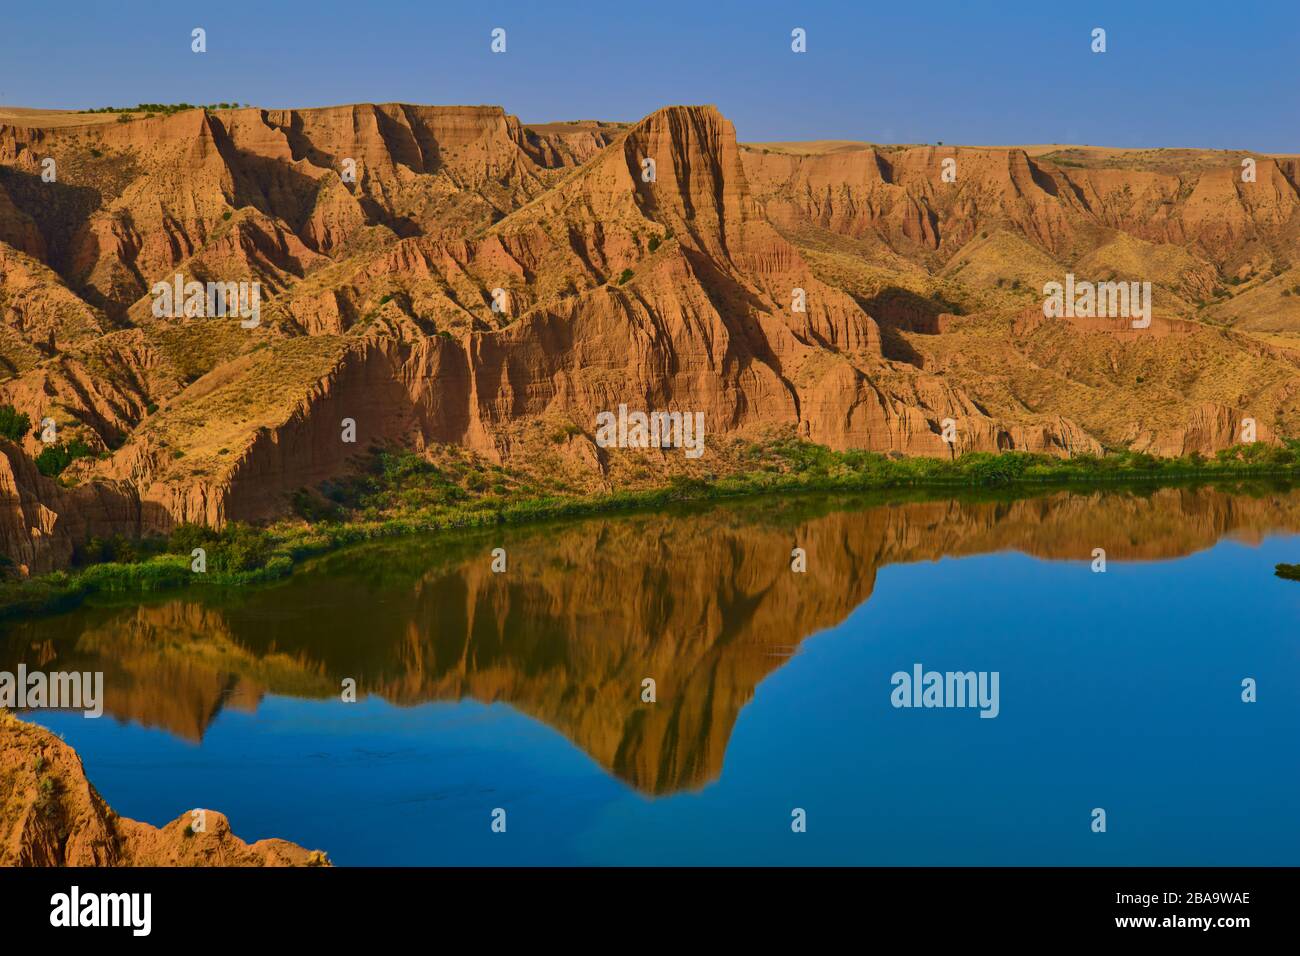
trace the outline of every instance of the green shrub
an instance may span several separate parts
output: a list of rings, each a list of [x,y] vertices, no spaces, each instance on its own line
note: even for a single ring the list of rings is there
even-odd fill
[[[291,504],[293,513],[309,523],[317,523],[323,521],[339,520],[341,516],[341,510],[337,504],[322,497],[305,488],[300,488],[291,495]]]
[[[199,524],[187,523],[174,526],[167,539],[165,549],[168,553],[189,558],[195,548],[202,548],[206,552],[208,569],[231,572],[246,572],[258,570],[266,566],[272,555],[275,543],[270,534],[264,530],[239,522],[231,522],[220,531]]]
[[[108,538],[92,537],[78,550],[78,563],[91,564],[112,562],[129,563],[138,560],[139,555],[133,542],[120,535],[115,535]]]
[[[617,283],[620,285],[626,284],[633,276],[634,274],[633,270],[629,268],[625,268],[622,272]]]
[[[264,566],[270,558],[273,544],[270,537],[265,531],[240,523],[229,523],[221,534],[221,540],[217,546],[216,565],[219,570],[235,572],[244,572],[256,570]]]
[[[31,421],[29,415],[17,412],[12,405],[0,405],[0,435],[18,443],[31,429]]]
[[[978,484],[988,486],[1005,485],[1019,479],[1031,462],[1032,456],[1023,454],[967,453],[959,461],[963,473]]]
[[[75,459],[92,456],[93,452],[86,444],[79,439],[74,439],[70,442],[47,445],[36,458],[36,464],[40,473],[48,477],[58,477]]]
[[[265,573],[268,577],[279,578],[286,577],[292,572],[293,566],[293,560],[288,555],[282,554],[276,554],[267,561],[264,568]]]
[[[175,526],[170,533],[167,540],[166,549],[169,553],[178,554],[189,557],[195,548],[202,547],[206,550],[212,547],[218,537],[215,531],[205,526],[191,523],[183,523]]]
[[[87,567],[106,564],[133,564],[145,561],[167,550],[167,540],[157,536],[133,538],[120,534],[116,534],[105,537],[94,536],[74,549],[73,564],[78,567]]]
[[[39,815],[48,819],[53,817],[58,813],[57,784],[53,777],[41,775],[38,779],[37,793],[34,808]]]
[[[245,572],[259,570],[265,566],[272,556],[274,542],[268,532],[239,522],[231,522],[219,532],[204,526],[190,523],[180,524],[173,528],[167,540],[166,551],[189,558],[195,548],[203,548],[206,553],[209,571]]]

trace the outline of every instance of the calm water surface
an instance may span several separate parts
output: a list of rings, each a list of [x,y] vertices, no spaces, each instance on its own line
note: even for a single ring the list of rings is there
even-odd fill
[[[222,810],[244,840],[275,836],[327,851],[337,864],[837,863],[885,864],[1293,864],[1299,863],[1300,585],[1273,577],[1274,563],[1300,561],[1300,492],[1167,489],[1152,493],[1056,494],[1015,501],[955,500],[882,505],[844,499],[801,499],[579,522],[465,538],[392,540],[335,553],[275,587],[230,594],[196,590],[139,604],[94,606],[0,631],[0,666],[105,671],[105,717],[48,712],[26,715],[63,735],[81,754],[91,780],[119,814],[160,825],[197,806]],[[982,720],[975,709],[894,709],[890,676],[919,662],[925,669],[999,672],[1000,715]],[[491,549],[507,548],[508,573],[491,573]],[[790,571],[791,548],[807,550],[807,573]],[[1258,680],[1258,703],[1241,702],[1244,677]],[[792,808],[807,811],[807,833],[791,832]],[[339,700],[344,678],[357,680],[358,702]],[[507,833],[491,833],[491,812],[507,810]],[[1106,549],[1107,573],[1092,573],[1093,548]],[[1107,811],[1107,833],[1090,830],[1095,807]],[[640,700],[645,677],[656,680],[657,702]]]

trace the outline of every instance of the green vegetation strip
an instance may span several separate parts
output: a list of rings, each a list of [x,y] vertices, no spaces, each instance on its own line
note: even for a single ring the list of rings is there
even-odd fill
[[[908,498],[918,490],[937,496],[959,492],[1037,493],[1053,488],[1152,487],[1175,484],[1300,478],[1300,439],[1279,446],[1249,445],[1226,449],[1211,460],[1198,455],[1170,459],[1129,452],[1061,459],[1023,452],[967,453],[956,459],[896,458],[869,452],[837,452],[816,444],[790,439],[764,445],[745,444],[738,449],[744,470],[734,475],[704,478],[676,478],[663,487],[595,495],[542,495],[522,491],[466,489],[457,475],[410,452],[377,454],[369,473],[326,487],[322,496],[305,490],[294,496],[294,509],[303,521],[258,528],[233,522],[220,532],[194,525],[180,525],[167,537],[93,539],[76,551],[73,569],[24,580],[10,578],[0,583],[0,618],[63,611],[96,594],[158,591],[189,586],[241,586],[284,578],[303,560],[354,543],[391,536],[544,521],[626,511],[665,509],[684,502],[702,502],[758,495],[899,490]],[[190,569],[196,548],[203,548],[207,568],[201,575]],[[1300,577],[1300,566],[1278,565],[1278,575]]]

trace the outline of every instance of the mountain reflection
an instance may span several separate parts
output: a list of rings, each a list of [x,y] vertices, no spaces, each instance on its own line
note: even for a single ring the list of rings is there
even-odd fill
[[[734,722],[761,679],[779,667],[808,635],[836,625],[871,595],[878,567],[1013,549],[1043,558],[1090,561],[1094,547],[1106,548],[1108,562],[1173,558],[1210,546],[1226,535],[1254,542],[1270,531],[1300,530],[1300,495],[1279,490],[1233,495],[1209,488],[1171,488],[1148,493],[1053,494],[1018,500],[952,500],[873,504],[847,499],[760,501],[664,515],[634,515],[448,540],[410,539],[372,543],[327,556],[278,586],[231,594],[196,590],[136,606],[86,608],[70,614],[12,625],[0,641],[0,669],[103,670],[107,713],[198,741],[223,707],[256,709],[264,693],[316,698],[338,697],[343,679],[355,678],[358,690],[403,705],[464,699],[504,702],[560,731],[612,773],[642,792],[659,794],[703,786],[718,777]],[[490,551],[507,548],[508,572],[492,573]],[[791,548],[806,550],[808,573],[791,572]],[[657,703],[641,702],[642,680],[656,681]]]

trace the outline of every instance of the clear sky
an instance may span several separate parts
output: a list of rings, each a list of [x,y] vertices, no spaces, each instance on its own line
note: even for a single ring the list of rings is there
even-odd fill
[[[0,105],[76,108],[149,102],[246,102],[265,107],[298,107],[372,101],[501,105],[527,122],[588,118],[634,120],[668,103],[714,103],[732,120],[742,141],[820,138],[979,144],[1078,143],[1125,146],[1192,146],[1300,153],[1300,2],[1284,0],[1226,3],[1207,0],[1129,0],[1125,2],[898,0],[787,1],[651,0],[468,2],[429,0],[223,0],[219,2],[74,0],[61,5],[9,2],[0,13]],[[489,52],[492,28],[506,29],[507,53]],[[190,52],[192,28],[207,30],[207,53]],[[791,53],[790,31],[807,30],[807,53]],[[1094,27],[1106,29],[1106,53],[1090,52]]]

